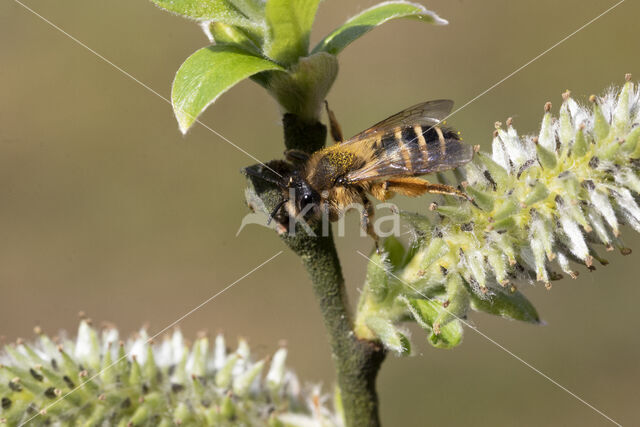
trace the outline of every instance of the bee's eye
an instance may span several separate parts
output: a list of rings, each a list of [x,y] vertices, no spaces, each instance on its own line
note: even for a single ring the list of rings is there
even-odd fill
[[[308,205],[313,203],[314,202],[313,198],[311,194],[307,194],[303,195],[300,201],[300,209],[302,210]]]

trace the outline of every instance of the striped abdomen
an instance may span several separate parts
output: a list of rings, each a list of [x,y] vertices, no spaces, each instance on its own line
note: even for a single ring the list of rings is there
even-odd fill
[[[470,161],[474,150],[461,142],[457,133],[451,129],[432,126],[428,127],[416,125],[411,127],[398,127],[393,131],[377,137],[374,143],[375,155],[378,159],[372,166],[379,176],[398,175],[418,175],[455,168]]]

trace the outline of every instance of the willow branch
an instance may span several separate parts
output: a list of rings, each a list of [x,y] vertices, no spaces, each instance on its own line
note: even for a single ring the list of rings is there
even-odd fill
[[[378,401],[375,385],[377,374],[385,356],[385,351],[378,342],[358,339],[353,331],[353,323],[346,294],[344,281],[331,230],[323,235],[321,231],[322,225],[310,224],[315,236],[308,234],[298,226],[295,233],[282,233],[281,237],[291,250],[299,256],[311,279],[313,290],[318,301],[329,340],[342,399],[346,424],[350,426],[379,426]],[[285,145],[287,149],[297,149],[310,153],[324,146],[326,135],[326,127],[319,123],[307,123],[290,114],[285,114],[283,121],[284,125]],[[251,176],[250,181],[255,194],[262,202],[267,211],[273,209],[282,199],[282,191],[272,184]]]

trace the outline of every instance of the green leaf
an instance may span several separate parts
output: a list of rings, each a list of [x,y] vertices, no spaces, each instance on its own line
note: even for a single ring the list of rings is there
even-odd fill
[[[218,22],[211,22],[208,26],[209,35],[211,41],[215,41],[217,45],[225,44],[240,47],[252,53],[257,56],[261,55],[261,51],[259,47],[259,40],[254,40],[249,32],[238,27]]]
[[[334,81],[338,71],[338,62],[335,56],[323,52],[303,58],[286,73],[270,73],[266,77],[261,74],[254,79],[267,88],[285,110],[296,115],[305,120],[314,121],[318,119],[324,100]]]
[[[540,318],[535,308],[526,298],[523,294],[513,288],[508,288],[504,289],[492,289],[495,293],[486,299],[482,299],[473,292],[469,292],[471,298],[470,305],[472,309],[503,317],[508,319],[519,320],[532,323],[540,323]]]
[[[221,94],[240,81],[257,73],[267,70],[281,70],[280,66],[266,59],[255,56],[237,47],[221,45],[219,46],[212,46],[198,50],[185,61],[177,72],[172,89],[172,102],[175,114],[182,132],[186,133],[196,120],[198,116],[207,106],[215,101]]]
[[[464,284],[464,281],[460,275],[456,273],[449,273],[446,277],[446,307],[443,305],[441,310],[438,306],[439,312],[434,322],[441,327],[452,321],[466,317],[470,302],[469,298],[469,294]]]
[[[251,19],[255,21],[264,21],[265,7],[265,2],[262,0],[229,0],[238,10]]]
[[[417,213],[406,211],[401,210],[399,213],[401,219],[409,223],[413,230],[417,232],[422,229],[429,229],[431,225],[431,222],[427,216]]]
[[[407,337],[403,334],[394,326],[392,322],[384,318],[376,316],[368,316],[365,321],[366,325],[387,348],[400,354],[410,354],[410,343]]]
[[[318,6],[319,0],[269,0],[266,4],[267,39],[264,50],[267,56],[284,65],[294,64],[299,58],[308,55],[310,32]]]
[[[403,265],[405,250],[404,245],[394,236],[392,235],[385,238],[383,242],[383,246],[384,250],[388,255],[388,259],[394,269],[400,269]]]
[[[371,256],[367,266],[366,283],[366,288],[371,294],[375,302],[380,302],[384,300],[388,294],[389,288],[389,278],[387,268],[384,261],[379,253],[374,252]]]
[[[402,296],[400,298],[406,305],[413,317],[419,325],[430,332],[428,340],[434,347],[446,349],[452,348],[460,344],[462,340],[463,332],[462,323],[458,320],[453,320],[443,325],[437,325],[437,319],[446,311],[442,304],[438,300],[415,299]]]
[[[345,47],[374,28],[390,20],[401,18],[408,18],[441,25],[446,25],[448,22],[419,4],[403,1],[389,1],[381,3],[370,8],[351,18],[340,27],[331,33],[316,45],[312,52],[314,53],[322,51],[337,54],[342,51]]]
[[[250,28],[254,30],[259,30],[260,24],[249,20],[235,7],[226,0],[151,0],[156,5],[168,11],[199,21],[207,21],[214,20],[218,22]]]

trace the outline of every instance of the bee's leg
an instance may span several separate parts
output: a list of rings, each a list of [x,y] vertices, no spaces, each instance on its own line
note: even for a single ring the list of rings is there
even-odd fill
[[[419,196],[425,193],[430,193],[454,196],[463,198],[473,203],[473,200],[465,193],[449,185],[432,183],[420,178],[412,177],[401,177],[399,178],[392,178],[387,181],[387,190],[411,197]]]
[[[293,149],[289,149],[284,152],[285,158],[289,161],[295,164],[305,163],[309,158],[309,154],[301,150]]]
[[[377,252],[380,253],[379,240],[379,236],[375,232],[372,221],[374,214],[374,206],[367,197],[364,193],[362,196],[363,205],[363,209],[361,215],[361,225],[363,229],[369,236],[373,238]]]
[[[329,109],[328,103],[325,99],[325,105],[327,114],[330,124],[330,132],[333,140],[338,144],[344,141],[341,128],[332,110]]]
[[[432,183],[425,181],[425,192],[435,194],[440,194],[454,196],[458,197],[463,198],[473,203],[473,199],[465,193],[453,187],[448,185]]]

